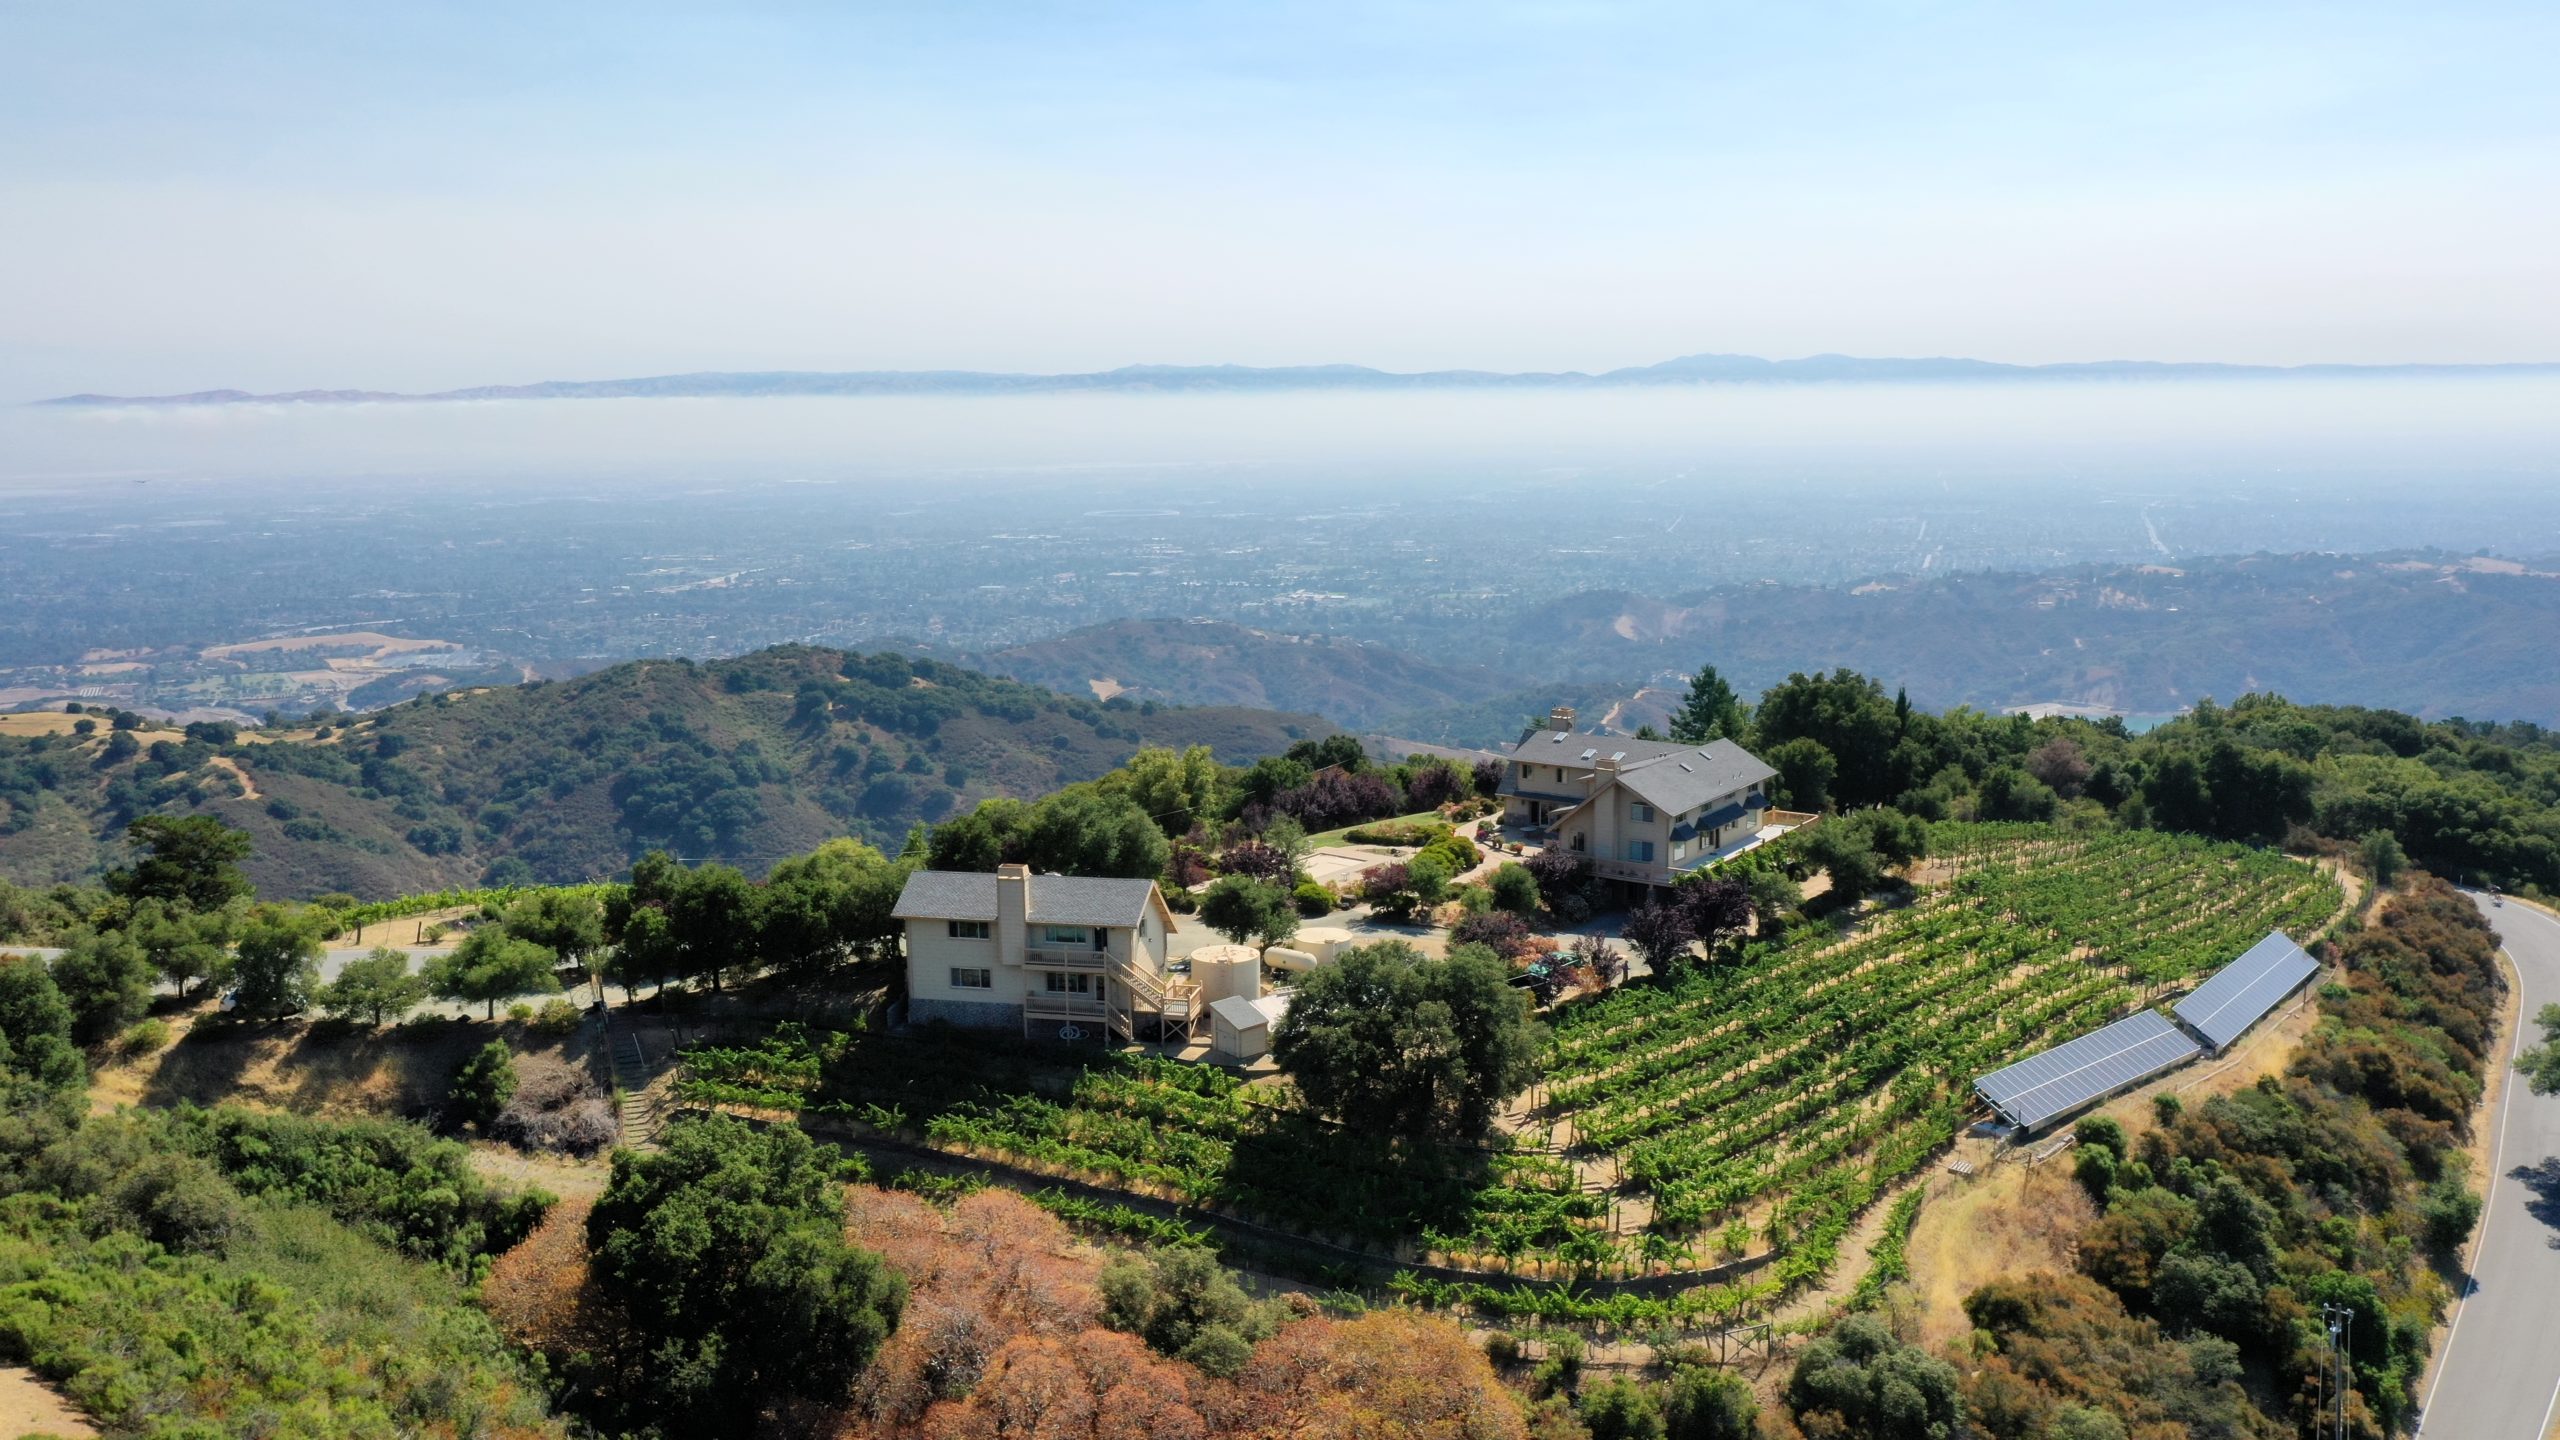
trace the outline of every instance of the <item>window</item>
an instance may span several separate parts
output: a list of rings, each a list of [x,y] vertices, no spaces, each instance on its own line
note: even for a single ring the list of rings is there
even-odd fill
[[[991,922],[953,920],[948,922],[949,937],[955,939],[988,939],[991,935]]]
[[[949,973],[951,987],[955,989],[992,989],[992,972],[986,968],[953,967]]]
[[[1645,803],[1636,803],[1633,807],[1633,819],[1639,823],[1650,823],[1655,820],[1656,814],[1653,806]]]
[[[1627,860],[1637,863],[1650,863],[1654,860],[1655,848],[1654,843],[1650,841],[1630,841],[1627,846]]]
[[[1084,974],[1066,974],[1051,972],[1044,974],[1045,988],[1049,993],[1090,994],[1092,976]]]
[[[1089,936],[1085,927],[1052,925],[1042,927],[1042,943],[1051,946],[1081,946],[1089,943]]]
[[[1674,842],[1672,848],[1672,860],[1677,861],[1686,858],[1688,851],[1688,842]]]

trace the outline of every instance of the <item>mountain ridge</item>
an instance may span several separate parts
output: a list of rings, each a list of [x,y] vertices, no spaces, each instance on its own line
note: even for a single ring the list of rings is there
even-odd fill
[[[2230,379],[2395,378],[2560,374],[2560,362],[2264,365],[2128,360],[2022,364],[1957,357],[1861,357],[1830,353],[1787,359],[1705,352],[1601,372],[1450,369],[1402,373],[1351,364],[1280,366],[1135,364],[1102,371],[1046,373],[959,370],[785,371],[707,371],[597,380],[492,384],[423,392],[328,388],[262,393],[229,388],[144,396],[80,393],[29,402],[57,407],[403,403],[538,399],[663,398],[1114,392],[1253,392],[1338,389],[1591,388],[1704,383],[1931,383],[1979,381],[2164,382]]]
[[[1098,703],[930,659],[790,644],[717,660],[652,659],[627,662],[572,679],[441,692],[312,730],[277,734],[161,731],[0,735],[0,879],[31,886],[91,878],[124,856],[123,825],[143,813],[209,814],[252,834],[248,872],[262,892],[293,897],[342,890],[369,899],[485,882],[574,881],[618,873],[647,848],[738,864],[754,872],[843,834],[894,849],[911,824],[941,820],[994,796],[1033,799],[1121,764],[1141,745],[1208,745],[1226,762],[1244,763],[1334,730],[1320,717],[1255,709]]]

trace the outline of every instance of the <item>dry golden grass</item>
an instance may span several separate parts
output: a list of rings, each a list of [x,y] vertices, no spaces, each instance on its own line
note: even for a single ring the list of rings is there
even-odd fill
[[[72,731],[77,720],[88,717],[72,716],[56,710],[0,715],[0,734],[19,736],[68,733]]]
[[[2014,1162],[1989,1167],[1968,1178],[1936,1173],[1907,1250],[1912,1289],[1920,1299],[1922,1342],[1933,1349],[1971,1332],[1961,1303],[1973,1290],[1995,1278],[2037,1270],[2069,1271],[2074,1265],[2078,1233],[2097,1216],[2094,1205],[2073,1177],[2066,1157],[2033,1168]]]
[[[173,1043],[150,1055],[101,1066],[92,1079],[92,1107],[103,1112],[119,1105],[232,1104],[332,1118],[413,1116],[441,1105],[453,1072],[468,1054],[494,1037],[504,1036],[523,1065],[585,1063],[575,1036],[566,1042],[533,1034],[513,1023],[445,1022],[372,1031],[321,1024],[239,1024],[198,1016],[192,1023],[180,1018]]]

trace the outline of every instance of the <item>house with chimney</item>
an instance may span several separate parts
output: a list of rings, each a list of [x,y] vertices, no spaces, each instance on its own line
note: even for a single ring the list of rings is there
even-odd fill
[[[905,925],[908,1021],[1020,1030],[1026,1037],[1188,1040],[1196,1036],[1205,1010],[1194,982],[1167,972],[1167,949],[1177,922],[1153,881],[1035,874],[1026,865],[1007,864],[992,873],[924,870],[910,875],[892,914]]]
[[[1543,726],[1530,729],[1504,754],[1504,827],[1537,835],[1547,848],[1563,848],[1587,856],[1597,878],[1635,885],[1664,886],[1805,823],[1813,816],[1777,809],[1765,792],[1776,771],[1731,739],[1701,745],[1576,733],[1574,709],[1558,706]]]

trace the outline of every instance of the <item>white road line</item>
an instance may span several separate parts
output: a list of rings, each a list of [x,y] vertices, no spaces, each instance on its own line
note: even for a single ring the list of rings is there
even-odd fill
[[[2523,1051],[2523,1031],[2526,1023],[2524,985],[2520,962],[2502,945],[2498,953],[2508,964],[2517,995],[2517,1022],[2511,1040],[2510,1066],[2502,1079],[2496,1135],[2483,1210],[2475,1229],[2465,1267],[2466,1291],[2458,1301],[2444,1345],[2435,1357],[2434,1373],[2421,1404],[2419,1433],[2423,1435],[2435,1393],[2447,1368],[2472,1289],[2476,1287],[2477,1259],[2485,1243],[2503,1169],[2503,1148],[2507,1130],[2506,1119],[2515,1083],[2521,1076],[2515,1065]],[[2550,1416],[2547,1411],[2543,1429],[2533,1440],[2548,1433]],[[2560,1384],[2555,1385],[2554,1403],[2560,1403]]]
[[[2541,1425],[2532,1440],[2538,1440],[2549,1434],[2555,1409],[2560,1409],[2560,1382],[2556,1382],[2551,1403],[2547,1406]]]

